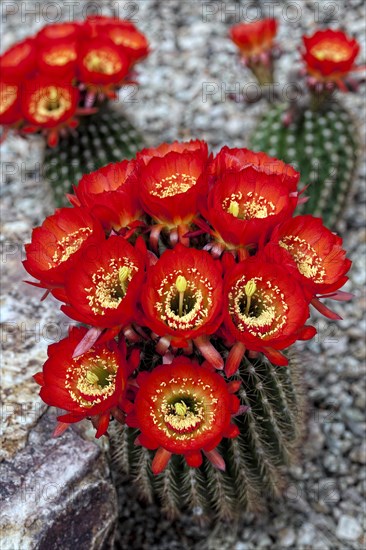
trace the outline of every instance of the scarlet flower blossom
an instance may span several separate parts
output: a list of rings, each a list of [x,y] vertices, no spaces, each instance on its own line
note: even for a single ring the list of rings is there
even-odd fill
[[[48,136],[48,145],[52,147],[56,145],[58,141],[58,134],[61,128],[66,127],[75,127],[77,123],[75,116],[79,98],[79,90],[70,84],[59,84],[53,79],[42,76],[34,79],[27,83],[22,93],[21,104],[23,116],[30,125],[24,131],[33,132],[40,129],[44,130]]]
[[[91,216],[88,210],[84,208],[63,208],[56,211],[54,215],[47,217],[41,226],[33,230],[31,243],[25,245],[26,259],[23,263],[26,270],[34,277],[40,280],[40,286],[46,288],[63,285],[68,272],[72,269],[80,257],[84,261],[88,255],[93,255],[105,237],[103,229],[99,222]]]
[[[264,243],[271,231],[278,223],[292,216],[298,201],[298,195],[296,191],[296,177],[289,177],[278,172],[266,173],[253,166],[246,166],[240,172],[232,171],[225,172],[214,184],[209,192],[206,205],[201,208],[202,212],[213,228],[213,234],[221,249],[254,248],[259,242]]]
[[[263,352],[270,360],[279,365],[285,365],[289,362],[278,350],[284,349],[299,339],[305,340],[313,337],[316,332],[314,328],[304,325],[309,316],[309,305],[310,299],[306,298],[296,278],[292,277],[284,267],[265,262],[262,257],[258,256],[235,265],[226,275],[224,282],[224,323],[235,344],[225,368],[228,376],[234,373],[239,363],[239,350],[243,354],[246,348],[250,350]]]
[[[10,81],[8,82],[2,79],[0,81],[0,125],[12,125],[16,123],[21,120],[20,99],[20,86]]]
[[[182,454],[190,467],[199,467],[202,462],[202,452],[218,469],[225,470],[225,462],[216,449],[223,437],[234,438],[239,434],[239,429],[232,421],[232,415],[238,412],[240,404],[239,399],[233,394],[240,384],[235,383],[227,384],[221,376],[208,368],[183,357],[178,357],[171,364],[158,366],[151,372],[141,372],[137,378],[138,390],[133,408],[126,417],[126,421],[129,426],[139,428],[141,432],[135,443],[151,449],[158,449],[151,464],[154,475],[162,472],[173,454]]]
[[[291,257],[297,268],[297,274],[302,286],[307,288],[314,294],[328,294],[337,290],[343,286],[348,279],[346,275],[351,265],[351,261],[346,258],[346,252],[342,247],[342,238],[336,235],[324,226],[321,219],[308,215],[294,217],[276,227],[266,248],[267,251],[271,251],[271,255],[275,254],[279,247],[286,251]]]
[[[296,192],[300,177],[300,173],[294,169],[291,165],[287,164],[280,160],[272,157],[263,152],[255,152],[245,148],[231,148],[224,146],[216,156],[210,166],[210,174],[214,180],[219,179],[225,172],[232,171],[238,172],[249,166],[253,167],[258,171],[270,176],[274,174],[281,177],[282,181],[288,186],[290,192]]]
[[[134,27],[130,28],[125,28],[120,24],[115,25],[111,25],[107,30],[108,35],[113,42],[118,46],[123,48],[133,63],[147,56],[149,52],[149,46],[146,37]]]
[[[121,48],[128,56],[133,63],[147,55],[149,51],[148,43],[146,37],[138,31],[135,25],[130,21],[111,17],[99,16],[90,16],[85,23],[85,30],[88,35],[92,37],[103,35],[107,36],[116,46]]]
[[[44,44],[38,53],[37,60],[40,73],[50,77],[53,76],[63,80],[64,83],[66,80],[70,81],[76,77],[77,51],[77,46],[76,42],[62,42],[60,41],[52,42]]]
[[[38,45],[48,45],[52,42],[54,45],[56,42],[60,42],[64,43],[67,42],[72,43],[78,40],[80,36],[80,32],[82,27],[79,22],[61,22],[63,23],[58,23],[47,25],[40,30],[37,35],[36,40]]]
[[[214,260],[208,252],[184,247],[179,243],[171,250],[166,250],[155,264],[149,268],[146,281],[141,293],[141,300],[147,326],[161,337],[166,337],[161,342],[161,346],[171,344],[176,347],[187,347],[189,340],[193,340],[207,360],[217,368],[222,368],[223,364],[221,356],[209,342],[208,336],[216,331],[221,323],[222,299],[222,276],[220,263]]]
[[[180,144],[174,143],[170,145],[164,144],[155,151],[151,149],[144,150],[138,157],[141,162],[141,168],[139,173],[140,189],[140,198],[145,211],[154,219],[157,225],[154,230],[165,228],[172,230],[178,230],[180,241],[187,244],[183,239],[184,235],[188,230],[189,225],[197,215],[199,197],[205,193],[207,186],[207,179],[205,170],[208,159],[208,153],[207,144],[201,140],[186,144]]]
[[[230,30],[230,36],[232,40],[239,48],[242,55],[246,58],[253,56],[259,56],[261,53],[266,52],[272,48],[274,39],[277,32],[277,23],[275,19],[268,18],[250,23],[240,23],[234,26]]]
[[[122,51],[107,37],[102,36],[82,44],[79,53],[78,65],[79,77],[87,86],[93,88],[108,87],[108,85],[113,85],[120,84],[128,72],[130,64],[129,60],[126,54]]]
[[[19,83],[25,78],[23,77],[32,75],[36,68],[36,53],[35,42],[33,38],[29,38],[17,43],[7,50],[0,57],[0,70],[2,77],[12,80]]]
[[[305,49],[303,53],[303,58],[306,64],[308,73],[315,77],[319,81],[339,82],[351,71],[355,68],[354,63],[360,48],[358,42],[341,31],[327,29],[318,31],[311,36],[304,36],[303,39]]]
[[[126,161],[110,164],[82,177],[78,185],[74,189],[76,196],[69,196],[70,202],[75,205],[81,205],[89,208],[93,215],[99,219],[107,230],[113,229],[117,232],[122,228],[126,228],[139,219],[142,214],[138,193],[138,183],[135,172],[136,168],[136,160]]]
[[[66,282],[65,288],[68,303],[60,308],[71,318],[95,327],[110,328],[121,326],[125,326],[136,318],[137,312],[137,302],[144,277],[145,261],[140,240],[134,247],[122,237],[111,236],[108,240],[101,242],[96,255],[89,260],[83,259],[74,266],[72,273]]]
[[[43,372],[37,373],[34,377],[41,387],[40,396],[44,402],[49,405],[68,411],[57,419],[65,429],[68,424],[77,422],[87,417],[91,418],[97,430],[96,437],[102,436],[107,431],[110,417],[117,407],[124,407],[127,379],[132,367],[127,363],[125,346],[121,349],[114,340],[104,344],[96,345],[83,355],[73,359],[73,352],[75,347],[83,338],[87,332],[86,328],[80,328],[72,327],[68,337],[48,347],[48,358],[43,367]]]
[[[146,165],[152,158],[157,157],[161,158],[172,152],[181,153],[189,151],[194,152],[202,151],[203,152],[208,151],[207,146],[204,141],[196,139],[198,140],[192,140],[185,142],[175,141],[171,143],[162,143],[158,146],[153,148],[145,148],[138,152],[136,157],[138,161],[142,161]]]

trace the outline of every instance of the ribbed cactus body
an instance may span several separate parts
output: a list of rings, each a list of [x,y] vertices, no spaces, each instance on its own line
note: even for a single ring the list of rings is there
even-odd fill
[[[347,110],[337,102],[330,102],[323,106],[321,111],[313,111],[308,107],[299,112],[292,123],[288,126],[283,125],[283,118],[288,107],[284,105],[277,105],[270,108],[260,122],[251,138],[251,145],[255,151],[262,151],[293,165],[300,171],[303,186],[308,185],[305,195],[309,197],[309,201],[299,207],[299,213],[308,213],[322,217],[326,226],[334,227],[347,201],[356,167],[357,153],[357,129],[353,120]]]
[[[278,495],[283,487],[282,467],[291,463],[301,430],[302,408],[295,381],[297,367],[292,359],[289,367],[275,367],[262,355],[256,360],[244,359],[240,369],[241,388],[239,392],[241,404],[249,407],[245,413],[237,417],[236,421],[240,429],[240,436],[235,439],[224,439],[218,450],[225,459],[226,472],[219,471],[205,458],[200,468],[189,468],[182,456],[174,455],[163,472],[155,477],[151,471],[151,463],[154,453],[134,444],[138,431],[114,422],[110,429],[111,459],[115,473],[127,475],[136,486],[137,493],[144,499],[150,502],[157,498],[164,512],[171,517],[177,517],[182,510],[189,510],[204,518],[234,519],[249,511],[256,511],[262,507],[263,501],[269,495]]]
[[[67,204],[65,194],[71,191],[72,185],[76,185],[82,176],[110,163],[132,158],[144,145],[141,137],[136,130],[121,112],[114,107],[106,104],[96,114],[83,117],[78,127],[63,138],[60,138],[59,143],[55,148],[46,147],[44,162],[44,177],[49,181],[52,188],[57,207]]]

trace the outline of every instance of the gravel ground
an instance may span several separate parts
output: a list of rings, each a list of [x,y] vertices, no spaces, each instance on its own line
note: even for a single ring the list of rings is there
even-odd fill
[[[342,233],[353,264],[347,289],[356,295],[351,303],[336,303],[335,308],[345,320],[336,324],[314,315],[319,334],[311,343],[300,347],[304,363],[304,391],[309,401],[309,436],[303,447],[299,464],[292,469],[288,488],[281,502],[269,503],[269,511],[260,517],[248,516],[238,525],[228,527],[217,525],[214,530],[197,525],[189,515],[173,523],[166,521],[155,506],[146,507],[135,500],[134,489],[126,482],[120,490],[121,520],[117,549],[154,550],[204,548],[231,550],[248,550],[256,548],[363,549],[365,542],[363,509],[366,470],[364,361],[365,357],[365,249],[366,245],[365,214],[366,194],[364,184],[366,165],[361,162],[354,184],[354,193],[346,213]],[[227,97],[239,85],[241,90],[252,78],[238,63],[234,47],[227,38],[227,29],[239,16],[254,19],[261,9],[265,16],[273,9],[280,23],[279,39],[284,52],[279,64],[278,76],[281,81],[299,57],[297,50],[302,33],[312,31],[320,24],[342,27],[357,37],[363,48],[359,61],[365,63],[365,7],[362,0],[339,0],[324,3],[311,1],[231,3],[172,0],[144,0],[140,2],[103,2],[107,14],[112,5],[121,17],[133,11],[138,25],[147,35],[152,45],[152,54],[139,68],[138,102],[132,103],[124,95],[126,112],[152,145],[167,140],[195,137],[206,139],[215,151],[225,144],[236,146],[246,145],[252,128],[265,106],[264,102],[248,105],[235,103]],[[29,240],[30,227],[40,223],[44,216],[52,212],[52,200],[45,184],[39,180],[36,163],[40,161],[42,148],[38,139],[27,141],[11,136],[2,147],[5,177],[2,188],[4,241],[20,244]],[[2,49],[43,26],[57,2],[27,2],[18,4],[18,13],[13,14],[15,3],[9,3],[4,21]],[[345,101],[359,122],[363,142],[365,105],[362,98],[366,90],[361,88],[358,94],[346,97]],[[18,276],[8,296],[8,308],[16,304],[19,312],[32,297],[24,292]],[[89,4],[73,2],[76,15]],[[25,22],[20,20],[25,5],[29,11]],[[63,5],[63,17],[67,18],[69,9]],[[35,15],[28,15],[32,8],[36,10]]]

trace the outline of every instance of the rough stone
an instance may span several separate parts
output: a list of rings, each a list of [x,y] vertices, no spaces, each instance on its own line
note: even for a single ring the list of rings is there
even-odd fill
[[[358,522],[354,517],[346,515],[342,515],[339,520],[337,528],[336,534],[341,540],[350,541],[355,541],[361,536],[362,532],[362,528]]]
[[[109,471],[103,451],[95,442],[82,438],[82,430],[69,429],[62,437],[55,439],[51,437],[56,417],[47,411],[30,432],[25,447],[9,460],[3,461],[0,465],[1,477],[3,481],[1,493],[2,511],[0,521],[2,533],[2,550],[32,550],[36,548],[40,550],[77,548],[81,550],[96,550],[112,548],[117,514],[117,500],[115,490],[109,478]]]

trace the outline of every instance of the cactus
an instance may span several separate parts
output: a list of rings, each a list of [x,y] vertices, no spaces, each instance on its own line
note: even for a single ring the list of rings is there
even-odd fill
[[[67,204],[65,194],[71,191],[72,185],[76,184],[84,173],[88,173],[110,163],[132,158],[143,145],[142,138],[123,114],[106,103],[96,114],[83,118],[76,130],[72,131],[67,137],[61,138],[59,144],[54,148],[47,147],[45,152],[44,165],[44,177],[50,182],[57,207]]]
[[[236,419],[241,433],[237,439],[224,439],[219,449],[226,462],[226,471],[222,472],[213,467],[206,459],[200,468],[189,468],[181,455],[175,455],[161,474],[154,476],[151,471],[151,462],[153,453],[142,447],[134,445],[137,431],[114,421],[110,429],[110,451],[112,467],[117,478],[122,474],[129,476],[135,484],[137,492],[142,499],[151,502],[156,498],[160,502],[163,512],[171,518],[177,517],[182,510],[189,510],[204,519],[234,520],[247,512],[260,510],[263,504],[262,497],[279,495],[284,485],[281,468],[291,463],[300,433],[302,408],[300,394],[296,388],[296,361],[291,357],[290,367],[275,367],[261,354],[257,359],[244,358],[238,374],[242,383],[239,393],[242,405],[250,408]],[[158,361],[157,355],[152,359],[149,352],[145,354],[145,365]]]
[[[357,131],[354,122],[346,109],[337,102],[333,101],[326,103],[320,111],[312,111],[309,106],[302,109],[288,126],[283,124],[283,118],[288,107],[284,105],[274,105],[263,117],[251,138],[251,147],[257,151],[263,151],[296,167],[300,172],[303,186],[309,185],[305,193],[310,199],[299,207],[299,212],[321,216],[326,225],[334,227],[347,202],[356,166],[357,154]]]

